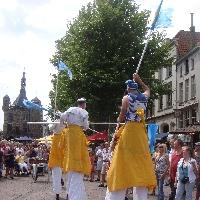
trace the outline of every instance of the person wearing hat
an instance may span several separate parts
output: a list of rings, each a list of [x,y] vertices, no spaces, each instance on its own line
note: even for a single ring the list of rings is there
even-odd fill
[[[135,187],[134,192],[134,199],[139,200],[147,200],[147,188],[152,188],[156,186],[156,179],[153,164],[149,150],[148,140],[145,125],[144,116],[147,104],[147,100],[150,94],[150,89],[144,83],[137,74],[133,74],[133,80],[126,81],[127,88],[128,94],[123,97],[122,102],[121,110],[118,119],[119,123],[125,122],[125,124],[120,128],[115,136],[117,140],[117,143],[114,150],[112,159],[110,167],[108,171],[107,178],[107,184],[108,186],[106,194],[105,200],[124,200],[127,188]],[[139,84],[144,91],[143,94],[137,89]]]
[[[70,200],[86,200],[87,198],[84,184],[83,179],[84,175],[89,176],[91,171],[91,164],[89,156],[88,147],[88,142],[86,137],[83,131],[89,128],[88,116],[88,112],[84,109],[86,109],[86,102],[85,98],[81,98],[77,100],[77,107],[71,107],[62,115],[62,119],[67,123],[67,128],[63,130],[65,136],[63,144],[64,151],[63,166],[63,170],[65,174],[66,172],[67,190],[68,196]]]
[[[54,124],[50,129],[50,131],[52,131],[54,135],[53,136],[51,148],[49,157],[48,166],[52,171],[52,175],[53,191],[56,195],[56,200],[59,200],[59,198],[61,191],[61,186],[64,185],[64,182],[62,178],[62,162],[64,155],[63,156],[64,152],[62,148],[61,149],[62,145],[61,144],[63,140],[63,136],[62,131],[65,127],[65,124],[61,122],[56,124]],[[56,121],[58,122],[61,121],[57,119]],[[60,116],[56,115],[57,118],[60,118],[58,117]]]

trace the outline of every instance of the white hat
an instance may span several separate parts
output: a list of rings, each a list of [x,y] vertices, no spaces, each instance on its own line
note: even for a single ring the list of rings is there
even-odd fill
[[[76,101],[79,102],[86,102],[86,100],[83,96],[82,98],[80,98]]]

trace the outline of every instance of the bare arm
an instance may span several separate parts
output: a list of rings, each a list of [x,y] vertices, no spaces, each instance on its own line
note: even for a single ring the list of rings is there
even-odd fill
[[[143,92],[148,98],[150,95],[150,91],[149,87],[145,84],[139,76],[138,74],[133,74],[133,80],[139,84],[142,88],[142,90],[145,92]]]
[[[119,116],[117,120],[119,122],[123,122],[125,119],[125,115],[127,111],[128,105],[128,97],[126,96],[124,96],[122,100],[122,104],[121,109]]]

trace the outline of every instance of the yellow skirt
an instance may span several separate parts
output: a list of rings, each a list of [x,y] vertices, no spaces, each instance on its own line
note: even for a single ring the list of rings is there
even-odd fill
[[[49,168],[58,167],[62,167],[63,157],[63,148],[62,146],[63,136],[62,132],[58,134],[54,134],[52,142],[52,144],[49,157],[48,166]]]
[[[76,125],[70,125],[63,131],[65,132],[64,149],[63,168],[63,170],[64,172],[73,171],[82,173],[86,175],[89,175],[91,170],[91,164],[90,162],[88,149],[87,142],[88,144],[87,139],[81,128],[82,127],[80,127]]]
[[[150,188],[156,186],[156,181],[153,164],[149,150],[147,135],[145,125],[142,123],[132,122],[128,122],[124,127],[119,130],[119,139],[114,151],[112,160],[107,176],[107,182],[109,191],[116,191],[133,187],[146,187]]]

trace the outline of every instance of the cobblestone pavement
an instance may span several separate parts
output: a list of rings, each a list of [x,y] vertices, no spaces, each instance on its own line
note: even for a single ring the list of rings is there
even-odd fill
[[[14,180],[2,178],[0,180],[0,200],[54,200],[55,198],[54,194],[52,192],[51,179],[49,183],[48,180],[47,175],[43,176],[39,176],[37,181],[35,184],[32,179],[31,176],[27,177],[15,177]],[[100,188],[98,187],[98,183],[85,181],[86,188],[88,196],[88,200],[104,200],[105,195],[106,191],[106,188]],[[66,199],[65,188],[63,188],[63,191],[61,195],[61,200],[65,200]],[[168,197],[169,192],[169,188],[165,186],[165,193]],[[149,196],[148,200],[156,200],[156,196]],[[130,200],[132,199],[131,197]]]

